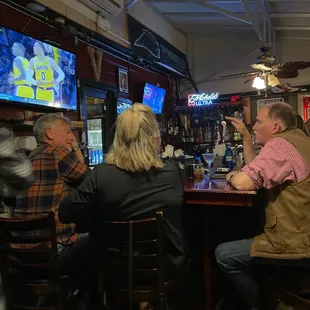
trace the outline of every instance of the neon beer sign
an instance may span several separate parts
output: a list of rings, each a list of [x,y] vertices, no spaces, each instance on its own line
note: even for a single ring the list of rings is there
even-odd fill
[[[211,94],[204,93],[200,94],[192,94],[188,95],[188,106],[191,107],[207,106],[212,104],[213,102],[213,100],[215,100],[219,97],[219,93],[213,93]]]

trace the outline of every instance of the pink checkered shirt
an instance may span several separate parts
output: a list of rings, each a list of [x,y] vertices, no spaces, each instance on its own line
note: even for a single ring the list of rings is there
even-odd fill
[[[256,190],[263,188],[270,189],[275,187],[285,182],[296,183],[294,182],[299,182],[307,178],[310,173],[310,167],[302,157],[294,146],[286,140],[282,138],[273,138],[267,142],[256,157],[250,164],[245,166],[242,170],[244,172],[252,179]]]

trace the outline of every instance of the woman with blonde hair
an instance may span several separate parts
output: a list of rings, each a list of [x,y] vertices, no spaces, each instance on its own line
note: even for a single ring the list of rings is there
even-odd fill
[[[91,226],[102,225],[102,221],[121,220],[133,220],[146,218],[154,216],[158,210],[163,210],[165,226],[164,228],[166,253],[165,258],[166,271],[171,274],[183,264],[185,256],[181,219],[181,208],[183,204],[183,183],[178,162],[170,160],[163,161],[159,155],[161,143],[160,133],[155,116],[150,107],[146,105],[136,103],[130,108],[121,113],[117,119],[115,137],[111,148],[105,158],[104,163],[98,165],[76,190],[67,198],[63,200],[60,206],[59,218],[62,223],[75,223],[87,217],[89,211],[91,219],[95,219]],[[85,211],[77,213],[77,210]],[[98,236],[102,241],[102,236]]]
[[[146,105],[135,103],[133,107],[124,111],[118,118],[116,124],[116,129],[114,141],[112,146],[105,158],[105,163],[113,164],[119,168],[129,172],[148,171],[152,168],[162,168],[164,165],[159,156],[161,141],[159,129],[154,115],[150,107]]]

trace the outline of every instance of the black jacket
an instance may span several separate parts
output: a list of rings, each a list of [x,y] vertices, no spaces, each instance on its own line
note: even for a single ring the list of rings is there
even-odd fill
[[[183,184],[179,164],[175,161],[167,160],[164,167],[160,169],[153,169],[147,172],[129,173],[116,167],[117,166],[103,163],[97,166],[75,191],[61,202],[59,213],[59,218],[62,223],[78,223],[87,219],[92,219],[93,223],[115,220],[130,220],[146,218],[154,216],[157,211],[162,210],[164,215],[167,255],[173,266],[177,267],[181,265],[185,254],[181,215],[183,203]]]

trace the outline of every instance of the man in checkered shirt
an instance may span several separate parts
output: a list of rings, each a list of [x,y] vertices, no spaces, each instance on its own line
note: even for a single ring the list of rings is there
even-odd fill
[[[310,220],[308,216],[310,212],[310,138],[301,130],[296,127],[296,115],[291,106],[285,103],[266,104],[258,113],[256,123],[253,128],[256,144],[263,147],[257,156],[250,134],[241,120],[228,118],[243,138],[246,166],[240,171],[233,171],[227,175],[227,181],[238,190],[263,190],[265,197],[265,204],[261,209],[263,219],[259,233],[252,239],[241,240],[220,244],[215,251],[216,260],[219,267],[233,284],[244,300],[251,309],[258,309],[258,288],[255,278],[254,265],[259,263],[310,268]]]
[[[89,171],[88,167],[84,164],[84,159],[73,134],[70,127],[70,123],[68,119],[56,114],[50,113],[44,115],[36,121],[33,130],[37,140],[38,144],[37,148],[29,155],[31,161],[35,179],[34,183],[29,188],[18,195],[15,214],[21,217],[34,218],[45,216],[52,210],[55,214],[57,242],[61,268],[73,277],[78,275],[81,270],[85,270],[84,265],[89,265],[89,239],[88,234],[81,234],[77,233],[74,224],[63,224],[59,221],[58,214],[60,201],[71,191],[81,183],[87,175]],[[41,233],[37,230],[35,233]],[[27,247],[33,245],[24,245]]]

